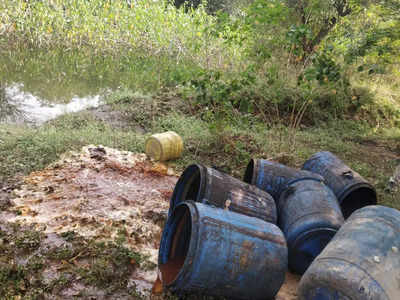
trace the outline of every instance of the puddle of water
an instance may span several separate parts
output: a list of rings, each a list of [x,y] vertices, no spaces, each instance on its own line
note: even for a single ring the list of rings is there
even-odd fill
[[[81,97],[73,97],[69,103],[63,104],[58,103],[53,104],[38,97],[28,92],[23,91],[23,84],[19,83],[4,87],[3,98],[0,102],[4,102],[0,106],[0,122],[9,123],[29,123],[39,125],[45,122],[58,117],[64,114],[76,112],[92,107],[97,107],[102,103],[100,95]]]

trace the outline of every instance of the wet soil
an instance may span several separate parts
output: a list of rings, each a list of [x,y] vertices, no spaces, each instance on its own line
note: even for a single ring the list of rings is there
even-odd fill
[[[19,178],[21,176],[16,176],[13,178],[7,179],[5,180],[0,177],[0,211],[3,210],[7,209],[11,204],[11,200],[13,196],[13,190],[19,188],[22,183]]]
[[[133,251],[145,258],[144,263],[134,263],[127,282],[141,293],[150,289],[157,276],[156,266],[160,236],[169,205],[169,200],[178,177],[166,165],[149,161],[145,155],[122,151],[100,146],[86,146],[79,152],[72,152],[65,155],[58,161],[41,171],[34,172],[24,178],[23,184],[13,190],[13,194],[6,209],[0,211],[0,224],[20,224],[24,226],[31,226],[33,230],[39,231],[51,239],[41,241],[57,248],[55,257],[68,255],[68,262],[62,259],[54,261],[54,265],[44,269],[41,276],[55,278],[60,274],[54,270],[63,270],[64,265],[77,264],[80,269],[88,264],[87,255],[69,246],[57,244],[60,237],[73,240],[81,237],[82,243],[101,242],[117,242],[111,249],[122,249],[122,254],[116,252],[118,257],[127,251]],[[82,278],[71,280],[70,284],[55,293],[59,296],[72,296],[93,287],[83,275]],[[103,299],[108,292],[95,284],[96,291],[90,292],[98,299]],[[104,252],[100,246],[92,246],[97,251]],[[113,261],[115,257],[107,255]],[[118,297],[114,295],[114,299],[124,299]]]
[[[0,210],[6,209],[10,204],[10,198],[11,198],[9,194],[8,193],[1,190],[0,191]]]
[[[297,288],[301,278],[301,276],[288,272],[287,271],[285,281],[278,294],[277,295],[275,300],[297,300]]]

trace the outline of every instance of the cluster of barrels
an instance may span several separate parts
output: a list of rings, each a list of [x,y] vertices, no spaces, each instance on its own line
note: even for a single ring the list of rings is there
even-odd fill
[[[228,299],[274,299],[284,281],[287,270],[303,275],[298,290],[300,300],[336,300],[340,299],[365,300],[400,300],[400,212],[394,209],[377,205],[376,191],[369,183],[330,152],[318,152],[306,161],[301,170],[290,168],[281,164],[261,159],[253,159],[248,163],[243,182],[217,170],[198,164],[188,166],[177,182],[172,196],[166,224],[163,231],[159,252],[159,267],[163,285],[175,292],[184,294],[193,293],[226,297]]]

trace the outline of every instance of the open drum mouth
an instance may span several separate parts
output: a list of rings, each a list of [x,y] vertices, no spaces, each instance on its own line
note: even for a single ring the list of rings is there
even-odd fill
[[[184,205],[177,208],[170,220],[171,232],[167,235],[165,244],[167,253],[164,260],[159,266],[163,282],[166,286],[172,284],[177,278],[184,264],[189,249],[191,237],[192,225],[192,220],[189,208],[185,205]]]
[[[356,210],[369,205],[376,205],[377,203],[376,195],[375,191],[371,188],[367,186],[363,186],[361,187],[355,187],[347,192],[347,194],[343,195],[341,201],[341,207],[344,218],[346,219]]]
[[[188,200],[198,201],[201,183],[201,174],[199,166],[193,165],[195,166],[191,166],[189,170],[188,168],[188,173],[185,177],[184,184],[184,189],[180,199],[180,203],[181,202]]]
[[[203,178],[204,176],[202,172],[203,170],[201,165],[192,165],[187,167],[179,179],[175,187],[171,200],[170,214],[176,206],[183,202],[188,200],[199,201],[200,198],[201,186],[204,180]]]
[[[243,180],[243,181],[247,183],[252,184],[254,173],[254,163],[255,163],[254,159],[251,159],[247,166]]]

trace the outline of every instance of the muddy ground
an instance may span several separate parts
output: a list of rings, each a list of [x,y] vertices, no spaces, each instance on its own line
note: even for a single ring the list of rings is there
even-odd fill
[[[145,294],[151,288],[156,275],[157,251],[162,227],[169,204],[169,199],[177,178],[173,171],[164,165],[150,162],[144,154],[135,154],[102,147],[89,146],[83,148],[81,152],[70,152],[44,170],[30,173],[17,188],[2,192],[8,195],[2,201],[4,210],[0,213],[1,235],[1,248],[7,255],[8,264],[1,265],[2,272],[9,276],[21,267],[25,270],[16,281],[21,281],[20,286],[13,286],[15,282],[3,280],[0,294],[6,295],[34,293],[44,293],[49,297],[58,296],[62,298],[85,296],[86,292],[97,299],[107,298],[120,299],[133,297],[129,293]],[[48,285],[53,281],[68,275],[64,285],[55,289]],[[27,244],[27,248],[23,253],[15,254],[13,249],[18,243]],[[31,262],[39,258],[41,262],[32,271]],[[30,283],[30,277],[35,277],[42,282]],[[17,232],[23,232],[22,236],[14,237]],[[121,270],[122,263],[126,263]]]

